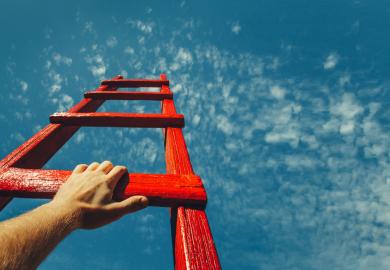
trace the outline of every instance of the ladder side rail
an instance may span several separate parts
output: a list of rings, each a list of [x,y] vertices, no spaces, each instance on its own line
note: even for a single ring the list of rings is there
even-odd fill
[[[220,263],[205,211],[183,207],[171,208],[171,218],[172,240],[174,256],[174,264],[176,270],[183,269],[189,270],[196,269],[221,269]],[[165,146],[167,173],[172,174],[194,174],[188,153],[183,134],[181,129],[168,127],[164,130],[165,138]],[[176,111],[173,100],[163,100],[162,105],[162,113],[176,113]],[[169,85],[162,85],[161,90],[162,93],[170,93]],[[163,74],[159,77],[163,80],[167,80],[166,74]]]
[[[0,171],[4,168],[12,167],[29,168],[41,168],[72,136],[79,128],[73,126],[65,127],[59,124],[49,124],[42,129],[0,161]],[[87,112],[96,111],[105,100],[82,99],[79,103],[72,107],[68,112]],[[2,196],[0,198],[0,211],[11,201],[12,197]],[[114,90],[108,86],[101,86],[95,90],[97,91],[101,91]],[[118,80],[122,78],[122,76],[118,76],[113,78]]]

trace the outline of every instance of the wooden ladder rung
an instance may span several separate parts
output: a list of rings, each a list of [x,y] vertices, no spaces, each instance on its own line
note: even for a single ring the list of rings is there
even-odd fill
[[[109,87],[116,88],[129,88],[148,87],[160,87],[163,85],[169,85],[169,80],[156,80],[136,79],[118,79],[120,80],[115,79],[113,80],[105,80],[100,83],[103,85],[108,85]]]
[[[156,100],[173,99],[173,95],[172,93],[150,92],[138,92],[118,91],[89,91],[84,94],[84,98],[88,98],[100,100]]]
[[[134,113],[97,112],[93,113],[68,113],[64,112],[62,113],[55,113],[50,116],[50,122],[53,123],[74,126],[94,126],[117,127],[126,127],[149,128],[158,128],[175,127],[180,128],[184,127],[184,116],[181,114],[156,114]]]
[[[122,178],[118,184],[114,192],[114,199],[121,200],[136,195],[143,195],[148,197],[150,206],[176,207],[179,206],[189,206],[197,208],[205,208],[207,201],[207,196],[199,176],[193,175],[152,174],[130,173]],[[30,198],[52,198],[60,187],[68,178],[71,175],[72,171],[56,170],[26,169],[11,167],[2,170],[0,174],[0,195]]]

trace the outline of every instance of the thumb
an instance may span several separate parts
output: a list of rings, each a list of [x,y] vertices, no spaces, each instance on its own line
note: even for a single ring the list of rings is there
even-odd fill
[[[106,206],[106,210],[117,214],[122,215],[138,211],[148,206],[148,201],[147,197],[143,196],[133,196],[119,202],[112,203]]]

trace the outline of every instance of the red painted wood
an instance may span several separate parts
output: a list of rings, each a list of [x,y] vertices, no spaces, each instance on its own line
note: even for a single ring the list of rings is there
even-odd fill
[[[131,127],[154,128],[162,128],[171,126],[176,127],[184,127],[184,116],[180,114],[155,114],[125,113],[103,112],[98,112],[96,113],[56,113],[50,116],[51,123],[57,123],[65,125],[88,126],[124,127]]]
[[[130,173],[127,178],[122,179],[120,186],[115,192],[114,197],[118,199],[124,199],[136,195],[143,195],[148,197],[151,206],[176,207],[174,206],[184,205],[193,207],[204,208],[206,204],[206,194],[201,181],[199,177],[195,175],[175,175]],[[67,180],[72,171],[54,170],[26,169],[12,168],[4,168],[0,174],[0,195],[11,195],[15,197],[40,198],[50,198],[54,196],[60,186]]]
[[[172,93],[149,92],[140,92],[118,91],[107,91],[103,92],[92,91],[84,93],[84,97],[87,98],[109,100],[157,100],[170,99],[174,98]]]
[[[41,168],[66,142],[79,128],[75,126],[66,127],[56,124],[49,124],[12,152],[2,160],[0,162],[0,169],[15,166],[23,168]],[[83,99],[67,112],[89,112],[96,111],[104,101],[88,99]],[[0,197],[0,210],[4,208],[11,199],[10,197],[4,197]],[[95,91],[101,91],[114,90],[107,86],[101,86]],[[118,76],[114,79],[119,79],[123,77]]]
[[[174,249],[175,269],[221,269],[217,253],[205,211],[198,208],[206,206],[206,194],[200,179],[194,174],[181,128],[163,125],[165,138],[167,171],[168,175],[130,174],[130,180],[115,191],[117,197],[125,197],[140,194],[147,195],[152,205],[173,207],[171,211],[172,241]],[[71,171],[27,170],[13,167],[32,168],[39,168],[76,132],[80,123],[75,126],[68,126],[56,124],[50,124],[0,162],[0,194],[12,194],[17,193],[21,196],[52,196],[60,185],[69,175]],[[95,118],[95,122],[101,115],[100,124],[106,123],[109,119],[114,119],[113,113],[97,113],[92,116],[88,112],[96,110],[104,101],[86,98],[66,113],[62,114],[56,114],[53,118],[64,116],[68,125],[75,125],[72,121],[84,122],[79,118],[70,116],[83,116],[87,119]],[[160,93],[168,96],[172,94],[169,88],[169,82],[164,74],[160,76],[161,80],[125,80],[121,82],[117,79],[103,82],[98,91],[111,91],[110,87],[152,87],[161,86]],[[182,119],[184,124],[184,117],[176,113],[173,99],[164,98],[162,102],[162,114],[158,114],[158,117],[169,116],[171,120]],[[137,118],[138,124],[146,123],[146,119],[153,119],[154,115],[148,117],[143,114],[144,120]],[[2,197],[0,204],[5,205],[10,197]]]
[[[107,85],[111,87],[118,88],[129,88],[148,87],[160,87],[163,85],[169,85],[169,81],[167,80],[156,80],[136,79],[125,79],[121,80],[106,80],[102,81],[101,85]]]
[[[171,213],[172,240],[174,247],[174,255],[175,269],[184,269],[188,270],[199,269],[221,269],[218,256],[206,215],[204,210],[197,210],[184,207],[172,208]],[[190,175],[194,174],[188,153],[183,134],[181,129],[169,127],[165,129],[165,151],[167,171],[168,174]],[[176,111],[173,100],[164,100],[162,103],[162,113],[176,113]],[[161,87],[161,93],[169,93],[170,89],[166,84]],[[167,80],[165,74],[161,74],[161,80]]]

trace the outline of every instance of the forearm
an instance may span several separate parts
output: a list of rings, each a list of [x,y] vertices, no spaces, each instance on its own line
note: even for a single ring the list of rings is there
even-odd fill
[[[63,238],[76,229],[93,229],[112,222],[129,213],[137,211],[147,206],[148,202],[147,198],[142,196],[134,196],[119,202],[112,201],[113,190],[123,175],[127,175],[127,169],[122,166],[113,166],[111,162],[106,161],[100,164],[95,162],[89,165],[81,164],[76,167],[71,175],[58,191],[51,202],[19,217],[0,223],[0,269],[35,269]]]
[[[53,203],[48,203],[23,215],[4,222],[0,223],[0,269],[35,269],[54,248],[60,241],[76,228],[75,222],[77,219],[72,211],[53,205]]]

